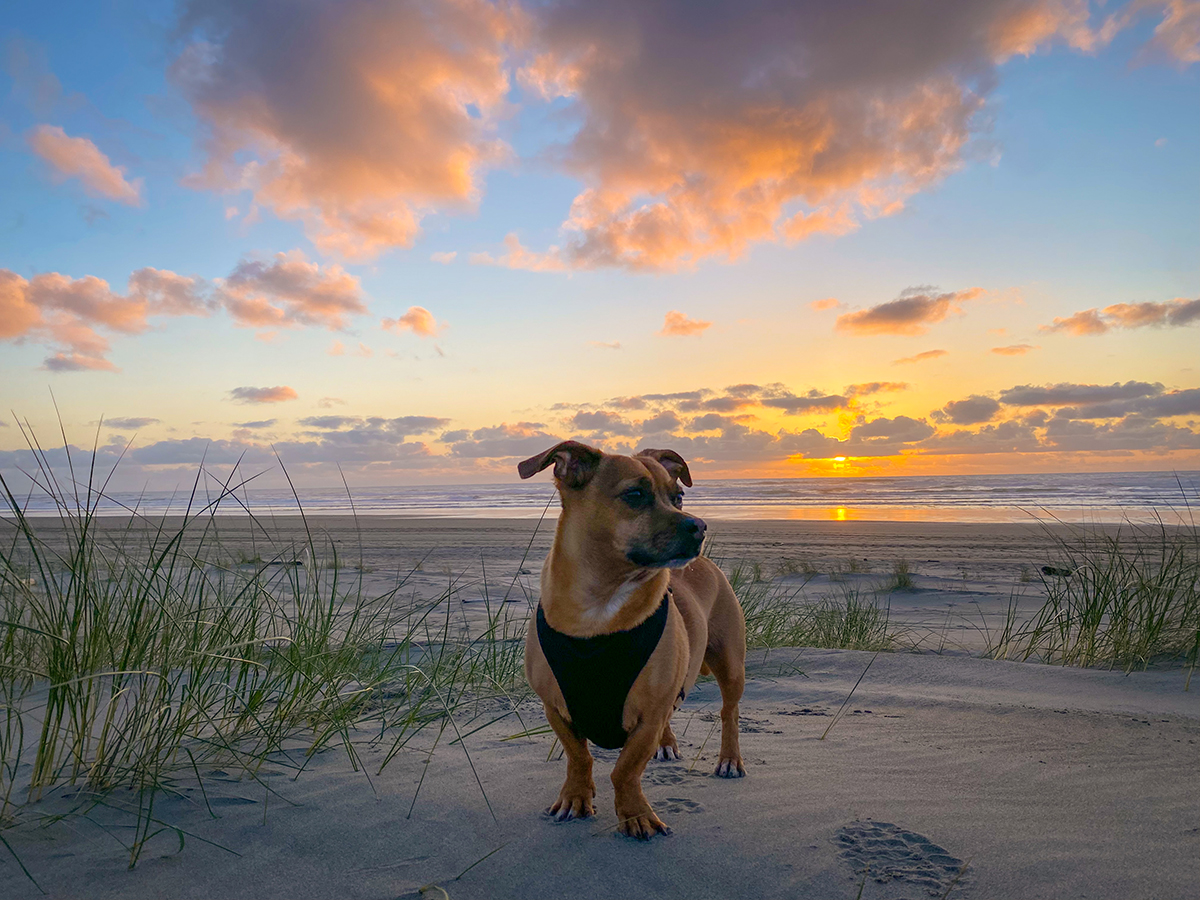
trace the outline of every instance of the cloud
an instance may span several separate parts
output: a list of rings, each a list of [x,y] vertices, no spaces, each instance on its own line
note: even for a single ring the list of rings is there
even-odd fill
[[[979,395],[972,395],[966,399],[948,402],[941,410],[935,411],[932,415],[935,420],[942,422],[946,421],[960,425],[979,424],[993,419],[1000,411],[1001,405],[996,399]]]
[[[922,352],[909,357],[900,358],[893,361],[893,364],[911,364],[948,355],[948,351],[941,348]]]
[[[268,419],[266,420],[256,420],[231,423],[236,427],[244,429],[260,429],[272,427],[277,423],[278,419]]]
[[[125,295],[114,292],[105,280],[91,276],[75,279],[56,272],[37,274],[29,280],[8,269],[0,269],[0,340],[40,343],[57,349],[43,363],[49,371],[117,370],[107,357],[111,345],[100,330],[129,335],[147,330],[150,316],[207,315],[212,306],[203,295],[203,282],[168,271],[146,268],[131,274]]]
[[[897,442],[906,443],[922,440],[934,434],[935,430],[928,422],[901,415],[893,418],[881,417],[855,426],[851,429],[850,442],[863,442],[870,439],[891,443]]]
[[[124,168],[114,166],[90,139],[68,136],[61,127],[43,124],[35,127],[27,136],[27,142],[35,154],[45,161],[50,168],[51,179],[59,183],[71,178],[78,179],[87,193],[134,206],[141,205],[142,178],[132,182],[126,181]]]
[[[1056,411],[1057,418],[1092,420],[1117,418],[1132,415],[1156,418],[1163,418],[1182,415],[1200,415],[1200,389],[1187,389],[1162,393],[1097,402],[1077,407],[1061,407]]]
[[[999,401],[1007,405],[1022,406],[1063,406],[1125,400],[1158,395],[1163,392],[1163,384],[1128,381],[1122,384],[1118,382],[1110,385],[1063,383],[1042,386],[1020,385],[1000,392]]]
[[[341,398],[328,396],[320,398],[317,404],[318,408],[331,408],[336,405],[347,405],[347,401]]]
[[[637,433],[632,424],[615,413],[603,410],[596,411],[580,411],[575,414],[570,421],[571,426],[579,431],[608,436],[615,435],[622,435],[631,436]]]
[[[473,265],[493,265],[513,269],[539,272],[550,271],[564,271],[568,265],[561,259],[559,247],[552,247],[545,253],[532,251],[523,246],[515,233],[509,233],[504,239],[505,253],[495,256],[486,251],[469,254],[469,262]]]
[[[1133,329],[1145,327],[1181,327],[1200,322],[1200,298],[1191,300],[1177,298],[1167,302],[1117,303],[1101,309],[1094,308],[1078,312],[1069,317],[1056,317],[1052,324],[1039,327],[1042,332],[1063,332],[1078,336],[1102,334],[1114,329]]]
[[[432,313],[420,306],[410,306],[406,313],[396,319],[384,318],[381,322],[381,327],[385,330],[393,330],[397,332],[410,331],[420,337],[427,338],[435,337],[446,327],[446,323],[438,323]]]
[[[1144,63],[1159,59],[1175,65],[1179,70],[1200,61],[1200,5],[1193,0],[1134,0],[1108,19],[1105,25],[1105,31],[1112,33],[1127,27],[1146,12],[1161,12],[1163,18],[1156,27],[1150,40],[1140,50],[1134,61]]]
[[[587,345],[602,349],[619,350],[621,349],[621,345],[619,341],[606,342],[598,341],[589,341]]]
[[[666,314],[663,327],[657,334],[661,336],[688,336],[701,334],[712,325],[711,321],[691,319],[681,312],[673,310]]]
[[[288,386],[260,387],[252,387],[244,386],[235,388],[229,391],[230,398],[241,403],[276,403],[295,399],[299,396],[294,389]]]
[[[1022,343],[1011,345],[992,348],[990,352],[994,354],[1008,356],[1017,356],[1024,355],[1033,350],[1040,349],[1038,346],[1029,344]]]
[[[50,68],[44,46],[18,35],[13,35],[6,40],[4,48],[5,69],[12,83],[12,95],[39,117],[43,117],[51,113],[63,98],[61,83]]]
[[[961,312],[961,303],[976,299],[986,292],[977,287],[955,292],[935,293],[936,289],[926,286],[907,288],[898,298],[857,312],[846,313],[836,318],[835,329],[846,333],[860,335],[884,334],[897,335],[918,335],[926,333],[928,325],[942,321],[952,312]]]
[[[506,423],[496,426],[445,434],[441,440],[450,444],[449,451],[452,456],[472,458],[504,458],[527,457],[546,449],[560,441],[561,437],[545,432],[539,423],[520,422],[512,425]]]
[[[159,424],[161,420],[157,418],[147,417],[112,417],[104,420],[103,424],[109,428],[119,430],[131,430],[138,429],[155,424]]]
[[[323,268],[318,264],[309,262],[301,250],[275,254],[270,261],[247,259],[240,261],[228,277],[218,280],[218,294],[223,305],[239,325],[258,328],[293,327],[299,325],[319,325],[334,331],[346,327],[347,317],[367,312],[359,280],[335,264]]]
[[[824,311],[837,308],[841,306],[840,301],[832,297],[812,301],[808,306],[815,311]]]
[[[1092,51],[1106,39],[1088,27],[1088,6],[1080,0],[935,2],[877,7],[867,16],[856,5],[765,1],[735,4],[623,2],[548,4],[532,6],[532,46],[517,80],[532,98],[556,100],[561,115],[581,123],[570,139],[553,154],[563,172],[584,182],[563,226],[565,244],[556,256],[575,269],[614,266],[646,271],[675,269],[709,257],[737,258],[756,242],[800,240],[815,234],[843,234],[872,217],[893,214],[915,193],[929,189],[962,166],[1000,63],[1016,54],[1028,55],[1056,41]]]
[[[422,217],[432,211],[465,211],[474,207],[482,190],[484,171],[509,157],[508,147],[494,136],[497,122],[508,113],[506,49],[522,19],[517,7],[473,0],[438,3],[375,3],[362,0],[297,5],[196,0],[187,6],[180,29],[196,38],[177,59],[170,73],[207,129],[205,167],[187,182],[201,189],[250,192],[254,204],[284,219],[299,220],[320,250],[358,260],[413,243]],[[284,34],[288,52],[279,50]]]
[[[297,423],[301,426],[327,432],[322,439],[339,441],[343,443],[352,442],[368,437],[387,435],[402,437],[430,433],[449,424],[450,419],[430,416],[374,417],[340,416],[327,415],[301,418]],[[335,437],[331,432],[339,432]]]
[[[909,384],[905,382],[868,382],[870,383],[853,384],[848,386],[845,392],[848,397],[865,396],[880,393],[900,392],[908,389]]]
[[[443,264],[449,264],[453,262],[457,256],[457,251],[449,251],[447,252],[435,252],[431,254],[431,261]]]

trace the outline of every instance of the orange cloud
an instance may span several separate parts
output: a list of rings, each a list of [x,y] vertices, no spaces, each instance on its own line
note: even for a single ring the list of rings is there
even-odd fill
[[[35,127],[26,138],[30,148],[50,166],[52,179],[59,182],[72,178],[78,179],[88,193],[134,206],[141,205],[142,178],[132,182],[126,181],[124,168],[113,166],[106,155],[100,151],[92,141],[85,138],[68,136],[61,127],[43,124]]]
[[[929,324],[941,321],[952,312],[961,312],[960,304],[983,296],[985,290],[977,287],[955,292],[937,293],[931,287],[915,287],[904,290],[898,299],[880,304],[861,311],[843,314],[836,319],[835,328],[843,332],[860,335],[882,334],[901,335],[918,335],[926,333]]]
[[[990,352],[1000,355],[1009,356],[1016,356],[1023,355],[1033,350],[1040,349],[1038,346],[1029,344],[1017,344],[992,348]]]
[[[242,260],[227,278],[218,281],[218,292],[222,303],[238,324],[249,327],[292,327],[298,325],[320,325],[332,330],[345,328],[347,316],[366,313],[359,280],[335,264],[322,269],[317,263],[309,263],[301,251],[295,250],[288,253],[277,253],[270,262],[259,260]]]
[[[508,147],[494,136],[496,123],[507,111],[508,76],[504,50],[521,21],[516,8],[476,0],[430,4],[343,3],[334,5],[192,4],[184,21],[198,36],[175,63],[171,74],[209,130],[206,166],[187,182],[197,188],[251,192],[255,204],[282,218],[302,221],[311,240],[324,252],[362,260],[394,247],[411,245],[427,211],[472,209],[479,197],[484,170],[508,157]],[[290,52],[278,52],[280,34],[286,34]]]
[[[701,334],[712,325],[712,321],[707,321],[691,319],[681,312],[673,310],[666,314],[663,327],[658,333],[659,336],[688,336]]]
[[[420,337],[429,338],[436,337],[442,329],[446,328],[446,323],[438,323],[432,313],[423,307],[417,306],[411,306],[405,314],[396,319],[384,318],[381,322],[381,327],[386,330],[393,330],[397,332],[411,331]]]
[[[925,351],[909,357],[900,358],[893,361],[893,364],[910,364],[936,358],[947,355],[949,351],[942,349],[935,349],[933,350]]]
[[[1089,28],[1085,0],[902,4],[865,16],[852,4],[774,4],[768,9],[649,4],[626,0],[608,3],[545,5],[535,15],[533,58],[517,79],[534,97],[562,98],[583,123],[558,156],[566,173],[585,182],[564,225],[566,243],[557,256],[573,268],[614,266],[647,271],[675,269],[712,256],[736,259],[754,242],[801,240],[817,234],[845,234],[865,219],[896,213],[914,193],[927,189],[960,167],[997,64],[1017,53],[1028,53],[1059,39],[1079,49],[1092,49],[1101,38]]]
[[[1107,306],[1102,310],[1094,308],[1078,312],[1068,317],[1056,317],[1052,324],[1039,327],[1042,332],[1065,332],[1076,336],[1102,334],[1114,329],[1133,329],[1150,326],[1157,327],[1183,327],[1200,321],[1200,298],[1192,300],[1177,298],[1167,302],[1120,303]]]
[[[230,399],[242,403],[276,403],[297,399],[298,395],[294,389],[288,386],[276,386],[272,387],[238,387],[229,391]]]
[[[809,304],[810,308],[816,311],[824,311],[836,308],[842,304],[834,297],[830,297],[813,301]]]
[[[163,270],[144,268],[130,275],[126,295],[113,292],[106,281],[92,276],[77,279],[55,272],[38,274],[29,280],[7,269],[0,269],[0,339],[17,342],[34,341],[58,348],[43,364],[51,371],[112,370],[117,368],[106,358],[110,343],[97,329],[126,334],[135,334],[147,330],[149,316],[207,315],[212,305],[202,294],[203,284],[199,280]]]

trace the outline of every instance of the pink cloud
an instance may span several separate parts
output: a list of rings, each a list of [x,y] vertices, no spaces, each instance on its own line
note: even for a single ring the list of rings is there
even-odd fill
[[[277,403],[297,399],[298,395],[294,389],[288,386],[260,387],[249,387],[245,386],[235,388],[229,391],[230,399],[242,403]]]
[[[813,301],[808,306],[815,311],[824,311],[837,308],[842,304],[835,297],[830,297]]]
[[[394,247],[412,245],[423,216],[432,210],[470,210],[482,192],[484,171],[508,157],[508,147],[494,136],[497,122],[508,112],[505,50],[522,18],[517,8],[476,0],[429,4],[191,4],[186,21],[198,37],[177,60],[171,74],[209,130],[204,170],[187,181],[196,188],[251,192],[254,203],[284,219],[299,220],[321,251],[362,260]],[[278,36],[285,33],[292,52],[279,52]]]
[[[900,335],[918,335],[926,333],[928,325],[942,321],[952,312],[961,312],[961,304],[978,298],[986,292],[978,287],[956,292],[934,293],[935,289],[923,287],[905,289],[898,299],[873,306],[865,310],[844,314],[838,317],[835,324],[836,330],[857,335],[883,334]]]
[[[51,170],[51,176],[56,182],[77,178],[88,193],[134,206],[141,205],[142,180],[126,181],[124,168],[113,166],[106,155],[99,150],[93,142],[85,138],[68,136],[61,127],[43,124],[35,127],[26,138],[32,150],[47,163]]]
[[[739,8],[624,2],[545,5],[533,17],[533,52],[517,79],[534,97],[559,99],[582,123],[557,157],[566,173],[584,183],[563,226],[566,242],[556,256],[574,269],[613,266],[646,271],[677,269],[710,257],[738,258],[755,242],[801,240],[817,234],[842,235],[869,218],[896,213],[914,193],[927,189],[961,167],[998,63],[1059,41],[1089,51],[1103,40],[1088,24],[1089,7],[1081,0],[941,2],[883,7],[866,16],[853,4],[765,4]]]
[[[1120,303],[1107,306],[1102,309],[1094,308],[1078,312],[1068,317],[1056,317],[1051,325],[1040,326],[1042,332],[1063,332],[1077,336],[1102,334],[1114,329],[1133,329],[1151,326],[1156,327],[1183,327],[1200,321],[1200,299],[1178,298],[1165,302]]]
[[[432,313],[420,306],[411,306],[405,314],[396,319],[384,318],[381,322],[381,327],[386,330],[393,330],[397,332],[411,331],[420,337],[436,337],[442,329],[446,327],[445,323],[438,323]]]
[[[990,352],[994,354],[1008,356],[1015,356],[1024,355],[1033,350],[1040,349],[1038,346],[1024,343],[992,348]]]
[[[259,260],[242,260],[228,277],[218,281],[220,300],[238,324],[250,327],[291,327],[299,325],[318,325],[333,330],[345,328],[347,316],[367,313],[359,280],[335,264],[322,268],[316,263],[309,263],[300,250],[276,254],[270,262]]]
[[[701,334],[712,325],[712,321],[707,321],[691,319],[681,312],[673,310],[666,314],[663,327],[657,334],[661,336],[688,336]]]
[[[110,344],[98,329],[124,334],[135,334],[147,330],[150,316],[207,315],[212,306],[203,297],[201,280],[146,267],[130,275],[126,294],[115,293],[105,280],[90,276],[75,279],[57,272],[43,273],[27,279],[7,269],[0,269],[0,340],[38,342],[57,349],[45,362],[45,367],[52,371],[115,370],[115,366],[106,359]]]
[[[948,355],[948,351],[941,348],[922,352],[909,357],[900,358],[893,361],[893,364],[911,364]]]

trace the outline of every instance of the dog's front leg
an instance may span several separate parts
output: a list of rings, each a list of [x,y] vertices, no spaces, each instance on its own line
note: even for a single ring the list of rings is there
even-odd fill
[[[559,713],[548,704],[544,704],[547,718],[563,746],[567,759],[567,775],[557,800],[546,812],[558,821],[576,818],[587,818],[595,814],[593,802],[596,791],[592,773],[593,759],[585,739],[579,738]]]
[[[650,723],[644,719],[629,733],[611,776],[615,791],[615,804],[619,830],[622,834],[646,841],[656,833],[670,834],[670,830],[653,811],[641,787],[641,778],[648,763],[657,750],[663,728],[662,719]]]

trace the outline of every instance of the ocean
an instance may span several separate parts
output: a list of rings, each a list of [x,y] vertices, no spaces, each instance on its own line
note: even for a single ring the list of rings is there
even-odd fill
[[[1072,522],[1146,522],[1160,515],[1167,524],[1190,524],[1196,507],[1200,507],[1200,471],[1081,474],[992,475],[767,479],[720,479],[702,482],[686,491],[685,508],[708,518],[911,521],[1014,522],[1053,517]],[[221,514],[287,515],[302,509],[308,514],[535,518],[555,514],[554,489],[547,478],[526,482],[487,484],[367,487],[352,486],[349,497],[345,488],[312,488],[298,485],[299,503],[288,489],[265,489],[251,485],[229,497],[212,490],[192,501],[192,512],[212,506]],[[186,512],[189,502],[188,491],[175,492],[114,492],[93,502],[99,514],[118,515],[134,510],[149,515]],[[48,497],[33,494],[18,499],[29,515],[55,515],[58,511]],[[0,515],[11,515],[11,510],[0,507]]]

